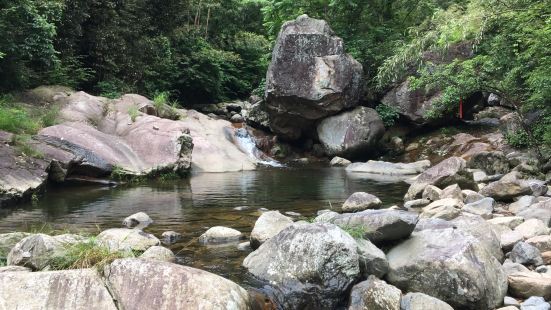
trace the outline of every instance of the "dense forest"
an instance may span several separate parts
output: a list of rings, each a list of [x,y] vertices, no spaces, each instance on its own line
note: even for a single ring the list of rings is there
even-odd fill
[[[344,41],[348,52],[363,64],[365,78],[364,105],[376,106],[383,93],[395,83],[409,76],[412,87],[427,90],[438,88],[444,92],[432,114],[439,115],[456,104],[458,99],[476,92],[495,93],[511,105],[525,112],[535,111],[544,116],[528,138],[524,132],[513,138],[521,145],[527,141],[551,143],[551,2],[547,0],[420,0],[416,1],[392,0],[351,1],[347,0],[165,0],[2,0],[0,7],[0,92],[7,93],[46,84],[64,85],[109,97],[115,97],[123,93],[134,92],[151,97],[165,92],[182,105],[209,103],[248,97],[252,93],[262,94],[263,80],[270,58],[271,49],[282,23],[305,13],[312,17],[325,19]],[[438,57],[425,57],[430,53],[444,59],[456,45],[466,45],[473,52],[467,57],[435,62]]]

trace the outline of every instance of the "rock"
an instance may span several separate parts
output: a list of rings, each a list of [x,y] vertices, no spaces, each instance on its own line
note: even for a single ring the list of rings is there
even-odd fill
[[[430,165],[430,161],[426,160],[416,162],[412,163],[393,163],[381,161],[376,161],[370,160],[365,163],[354,163],[348,166],[346,169],[349,172],[357,172],[377,174],[388,175],[414,175],[422,172],[427,169]]]
[[[528,208],[517,213],[516,215],[522,217],[526,219],[538,219],[543,222],[547,226],[551,226],[551,200],[547,200],[532,205]]]
[[[500,238],[500,243],[504,251],[510,251],[517,243],[522,241],[524,239],[522,234],[520,232],[514,231],[510,231],[512,232],[507,232],[501,235]]]
[[[515,213],[515,214],[526,209],[533,204],[537,203],[536,198],[535,196],[527,195],[519,197],[515,202],[514,202],[509,205],[508,210],[511,212]]]
[[[509,258],[515,263],[519,263],[524,265],[528,265],[539,266],[543,264],[543,262],[540,251],[535,247],[527,243],[523,242],[519,242],[515,244],[512,250]]]
[[[216,226],[210,228],[204,233],[199,237],[198,241],[202,244],[207,244],[233,242],[242,239],[243,234],[237,230],[231,228],[220,226]]]
[[[162,233],[163,241],[164,243],[169,244],[173,244],[181,240],[183,235],[174,231],[166,231]]]
[[[546,252],[542,252],[541,254],[543,262],[546,265],[551,265],[551,251],[544,251]]]
[[[520,304],[520,309],[523,310],[547,310],[551,309],[551,305],[545,301],[545,299],[541,297],[532,296]]]
[[[337,113],[342,110],[356,106],[359,100],[362,75],[362,68],[361,64],[345,53],[342,39],[337,37],[325,21],[314,19],[302,14],[295,20],[287,22],[282,26],[274,47],[272,55],[272,60],[268,69],[266,80],[265,104],[270,120],[270,128],[277,134],[286,138],[295,140],[301,137],[312,126],[315,121]]]
[[[461,188],[456,184],[454,184],[448,186],[442,190],[440,197],[440,199],[450,198],[455,199],[461,201],[463,200],[463,196]]]
[[[488,176],[485,172],[480,170],[475,170],[477,171],[473,171],[473,180],[478,183],[483,182],[487,182],[488,180]]]
[[[330,164],[332,166],[340,166],[345,167],[351,164],[352,162],[346,159],[341,157],[336,156],[331,159]]]
[[[327,308],[333,308],[341,302],[346,293],[360,276],[359,259],[356,242],[350,235],[334,225],[323,223],[313,224],[294,224],[286,228],[260,246],[257,250],[248,255],[243,262],[243,266],[258,279],[267,282],[273,289],[273,298],[283,309],[302,309],[307,307],[312,309]]]
[[[359,283],[354,286],[350,295],[350,300],[348,310],[361,310],[365,309],[382,310],[399,310],[400,308],[401,291],[395,287],[386,283],[386,282],[371,275],[367,280]]]
[[[99,244],[108,247],[112,252],[121,251],[145,251],[150,247],[160,245],[160,240],[151,234],[149,234],[139,230],[124,228],[115,228],[111,229],[108,229],[102,232],[96,237]]]
[[[382,205],[382,201],[377,197],[371,194],[364,192],[354,192],[343,204],[341,209],[345,212],[351,212],[362,211],[368,209],[379,209]]]
[[[503,253],[501,249],[500,240],[497,234],[494,233],[493,227],[481,218],[476,216],[471,216],[463,215],[456,218],[449,222],[457,229],[469,234],[475,238],[484,246],[487,251],[499,261],[503,261]]]
[[[18,232],[14,232],[12,233],[8,233],[0,234],[0,255],[1,257],[5,257],[17,243],[26,237],[30,236],[31,234],[30,233]]]
[[[269,239],[278,234],[280,231],[293,224],[293,220],[287,216],[283,215],[278,211],[269,211],[263,213],[257,220],[251,233],[250,238],[251,247],[254,249],[258,248],[258,247]]]
[[[535,219],[529,219],[524,222],[523,223],[518,225],[514,230],[518,232],[522,235],[524,239],[528,239],[533,237],[535,236],[547,234],[549,233],[549,229],[548,228],[541,220]]]
[[[367,278],[370,274],[380,278],[384,277],[388,271],[388,262],[385,253],[378,248],[369,241],[364,239],[357,239],[359,262],[361,274],[363,278]]]
[[[12,248],[7,257],[7,264],[28,267],[34,270],[41,270],[48,266],[51,260],[57,257],[64,255],[66,247],[83,239],[75,235],[67,235],[51,236],[43,234],[33,234],[21,240]]]
[[[516,228],[519,225],[524,221],[524,218],[516,216],[507,216],[503,217],[498,217],[491,219],[488,220],[489,223],[496,225],[503,225],[508,227],[512,229]]]
[[[468,168],[476,169],[480,169],[487,173],[491,175],[496,174],[504,174],[509,172],[511,167],[509,166],[509,162],[503,152],[497,151],[489,152],[483,151],[475,154],[468,160],[467,165]]]
[[[128,228],[132,228],[140,230],[142,230],[151,224],[153,221],[146,213],[142,212],[138,212],[128,217],[123,220],[122,224]]]
[[[441,199],[442,191],[442,190],[435,186],[431,185],[427,185],[423,191],[422,193],[422,197],[423,199],[427,199],[431,201],[435,201]]]
[[[332,218],[330,222],[343,227],[358,227],[365,230],[364,238],[368,239],[375,244],[398,240],[408,237],[414,229],[418,219],[418,215],[414,213],[410,212],[394,210],[386,210],[367,210],[355,213],[347,213],[338,215]]]
[[[515,299],[509,296],[507,296],[504,298],[504,302],[503,305],[507,307],[508,306],[520,307],[520,303]]]
[[[535,271],[538,273],[550,275],[551,273],[551,269],[549,267],[551,266],[541,265],[537,267],[536,266]]]
[[[438,299],[428,295],[421,293],[408,293],[402,297],[401,302],[401,310],[425,310],[429,309],[434,310],[454,310],[451,306],[444,302]]]
[[[546,234],[547,235],[541,235],[532,237],[526,240],[526,243],[535,247],[541,252],[551,251],[551,236]]]
[[[140,254],[140,258],[147,259],[151,259],[160,261],[171,262],[176,262],[176,257],[173,252],[169,249],[161,246],[153,246],[149,248],[141,255]]]
[[[486,198],[485,197],[472,190],[462,190],[463,201],[467,204],[475,202],[484,198]]]
[[[252,251],[252,246],[251,248],[250,242],[242,242],[237,245],[238,250],[243,251]]]
[[[427,185],[432,185],[441,188],[454,184],[459,184],[457,185],[464,189],[476,189],[476,185],[472,178],[472,174],[466,170],[466,163],[464,159],[457,157],[451,157],[421,173],[411,185],[406,195],[405,200],[412,200],[420,195]]]
[[[503,269],[504,271],[507,275],[508,276],[515,273],[522,272],[530,272],[530,270],[526,267],[523,265],[518,263],[514,263],[509,260],[506,260],[503,265]]]
[[[493,198],[487,197],[472,203],[467,204],[463,207],[462,211],[478,215],[485,219],[490,219],[492,216],[492,212],[494,211],[494,207],[496,204],[495,200]]]
[[[260,101],[253,104],[250,109],[246,119],[247,124],[253,127],[265,130],[269,130],[269,117],[266,111],[264,101]]]
[[[3,267],[0,267],[0,273],[11,272],[31,272],[33,271],[29,268],[20,266],[7,266]]]
[[[414,232],[416,232],[429,229],[436,229],[453,228],[457,228],[451,222],[446,220],[434,218],[420,218],[415,228]]]
[[[205,271],[185,266],[152,260],[132,259],[119,259],[105,267],[104,274],[113,296],[119,304],[119,308],[126,309],[182,309],[248,309],[251,299],[245,290],[233,282]]]
[[[450,198],[446,198],[435,201],[430,204],[422,209],[421,218],[437,218],[447,220],[451,220],[456,217],[460,215],[460,210],[463,206],[462,202],[456,199]]]
[[[531,271],[525,271],[523,272],[519,272],[513,273],[508,276],[509,290],[512,296],[520,298],[528,298],[532,296],[539,296],[543,297],[548,301],[551,297],[551,276]]]
[[[501,305],[507,290],[506,276],[497,259],[491,255],[482,243],[467,233],[451,228],[433,230],[429,229],[416,232],[409,238],[390,250],[387,256],[390,268],[387,278],[388,282],[405,291],[414,291],[428,294],[450,304],[453,308],[470,309],[490,309]]]
[[[101,278],[95,270],[91,269],[77,269],[75,270],[52,271],[38,272],[12,272],[0,273],[0,297],[2,309],[73,309],[77,310],[94,309],[116,310],[117,308],[108,290],[105,286]]]
[[[230,119],[230,122],[233,123],[243,123],[245,120],[242,115],[238,114],[233,115]]]
[[[404,204],[404,208],[409,209],[421,208],[426,206],[431,203],[431,201],[427,199],[415,199],[417,200],[406,201]]]
[[[368,153],[374,153],[377,144],[383,135],[385,130],[384,125],[377,112],[371,108],[363,107],[357,107],[350,111],[343,112],[337,115],[327,117],[320,122],[317,127],[317,135],[327,154],[331,156],[337,155],[355,157]]]
[[[531,193],[531,189],[526,183],[521,181],[517,172],[512,172],[500,178],[500,180],[490,183],[480,190],[480,195],[488,196],[500,201],[506,201],[518,196],[527,194]]]

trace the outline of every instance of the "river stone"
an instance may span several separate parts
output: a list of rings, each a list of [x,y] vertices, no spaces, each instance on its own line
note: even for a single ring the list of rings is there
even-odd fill
[[[0,309],[71,309],[78,310],[97,309],[114,310],[118,309],[115,304],[112,297],[95,269],[78,269],[74,270],[53,271],[35,272],[14,272],[0,273]]]
[[[327,154],[331,156],[335,155],[355,157],[368,153],[373,153],[378,142],[383,135],[385,130],[384,125],[377,112],[373,109],[365,107],[357,107],[350,111],[343,112],[337,115],[327,117],[320,122],[317,127],[317,135]]]
[[[163,242],[167,244],[173,244],[181,240],[182,238],[182,234],[179,233],[174,231],[166,231],[162,233]]]
[[[367,280],[354,285],[351,292],[348,310],[361,310],[365,309],[376,310],[400,310],[400,305],[401,291],[395,287],[386,283],[385,281],[379,279],[374,276],[370,276]]]
[[[236,310],[249,308],[250,298],[246,291],[238,285],[231,281],[205,271],[185,266],[152,260],[132,259],[118,259],[104,268],[104,274],[114,298],[122,309],[173,309],[177,310],[198,309],[218,309],[223,310],[227,309]]]
[[[342,211],[347,212],[351,212],[362,211],[368,209],[379,209],[382,205],[382,201],[377,197],[371,194],[364,192],[355,192],[343,203],[342,207]]]
[[[403,207],[408,210],[418,208],[422,208],[430,204],[431,202],[430,200],[426,199],[414,199],[416,200],[406,201],[403,206]]]
[[[531,245],[535,247],[541,252],[551,251],[551,235],[538,235],[540,236],[535,236],[530,238],[526,240],[526,243]]]
[[[507,296],[504,298],[504,302],[503,305],[507,307],[508,306],[520,307],[520,303],[514,298],[509,296]]]
[[[129,216],[123,220],[122,224],[128,228],[132,228],[140,230],[142,230],[151,224],[154,221],[144,212],[139,212]]]
[[[467,167],[473,169],[480,169],[487,173],[491,175],[498,174],[504,174],[510,171],[509,161],[503,153],[499,151],[491,151],[493,152],[482,151],[471,156],[467,163]]]
[[[533,204],[537,203],[536,198],[535,196],[527,195],[519,197],[518,197],[515,202],[509,204],[508,209],[511,212],[515,213],[515,214],[526,209],[532,205]]]
[[[411,163],[395,163],[380,161],[376,161],[370,160],[364,163],[360,162],[351,164],[345,169],[350,172],[357,172],[378,174],[387,175],[414,175],[422,172],[426,170],[430,165],[430,160],[424,160]]]
[[[271,294],[280,307],[286,309],[331,309],[341,302],[347,292],[360,276],[359,258],[356,241],[348,234],[335,225],[324,223],[316,223],[314,224],[294,224],[284,229],[245,258],[243,265],[250,273],[260,280],[269,283],[273,290]]]
[[[466,169],[466,163],[464,159],[457,157],[451,157],[447,159],[421,173],[410,186],[407,193],[406,192],[405,200],[412,200],[420,196],[427,185],[433,185],[440,188],[443,188],[449,185],[456,184],[461,188],[476,190],[477,186],[472,177],[472,173]]]
[[[530,186],[527,183],[520,180],[520,174],[515,171],[509,173],[504,176],[499,180],[488,184],[478,192],[482,195],[490,197],[500,201],[508,201],[515,197],[523,195],[530,194],[531,192]]]
[[[528,239],[539,235],[544,235],[549,233],[549,229],[541,220],[535,219],[529,219],[524,222],[518,225],[514,230],[518,232],[522,235],[524,239]]]
[[[384,252],[371,243],[369,240],[361,239],[357,239],[358,250],[360,269],[363,278],[367,278],[369,275],[373,275],[381,279],[388,271],[388,262],[384,253]]]
[[[330,164],[332,166],[340,166],[345,167],[351,164],[352,162],[346,159],[341,157],[336,156],[331,159]]]
[[[0,257],[6,257],[7,255],[16,244],[23,239],[31,235],[30,233],[18,232],[14,232],[12,233],[8,233],[0,234]]]
[[[541,297],[532,296],[520,304],[520,309],[523,310],[547,310],[551,309],[551,305],[545,301],[545,299]]]
[[[236,229],[220,226],[216,226],[210,228],[204,233],[199,237],[198,241],[202,244],[219,243],[223,243],[237,241],[243,238],[243,234]]]
[[[438,299],[428,295],[421,293],[408,293],[402,297],[401,302],[401,310],[453,310],[451,306],[444,302]]]
[[[540,220],[547,226],[551,227],[551,200],[546,200],[532,205],[528,208],[524,210],[517,213],[516,215],[522,217],[526,219],[536,219]]]
[[[254,249],[258,248],[264,242],[276,235],[282,230],[287,227],[293,224],[293,220],[291,218],[281,214],[279,211],[269,211],[263,213],[257,220],[251,233],[250,238],[251,247]]]
[[[365,231],[364,238],[368,239],[375,244],[398,240],[408,237],[414,229],[418,219],[417,213],[395,210],[383,210],[367,210],[355,213],[347,213],[341,214],[333,218],[331,222],[342,227],[362,227]]]
[[[340,214],[336,212],[332,211],[328,211],[320,214],[314,219],[314,223],[331,223],[333,220],[334,219],[340,216]]]
[[[114,228],[112,229],[108,229],[102,232],[96,237],[99,244],[108,247],[112,252],[121,251],[145,251],[150,247],[160,245],[160,240],[153,235],[139,230],[124,228]]]
[[[537,248],[525,242],[520,242],[516,243],[511,252],[509,258],[515,263],[519,263],[524,265],[528,265],[539,266],[543,264],[543,260],[540,252]]]
[[[277,38],[272,54],[272,59],[266,77],[265,104],[270,120],[270,126],[273,132],[285,138],[296,140],[312,127],[315,121],[321,119],[357,105],[359,100],[361,91],[362,69],[361,64],[345,53],[342,39],[337,37],[325,21],[311,18],[306,15],[301,15],[297,19],[284,23]]]
[[[441,199],[442,191],[442,190],[435,186],[431,185],[427,185],[423,191],[422,193],[422,197],[423,199],[427,199],[431,201],[435,201]]]
[[[520,232],[516,231],[510,231],[512,232],[507,232],[500,235],[500,242],[503,250],[506,251],[510,251],[515,245],[516,244],[521,241],[524,240],[523,236]]]
[[[405,291],[413,291],[428,294],[446,302],[455,308],[468,309],[491,309],[501,305],[507,290],[506,276],[498,260],[485,248],[484,244],[465,232],[451,228],[435,230],[423,230],[415,233],[409,238],[390,250],[387,256],[390,268],[387,278],[388,282]]]
[[[66,234],[57,236],[51,236],[43,234],[35,234],[24,238],[20,241],[12,248],[7,257],[7,265],[15,265],[28,267],[34,270],[39,270],[43,269],[49,265],[50,260],[58,256],[63,256],[66,246],[83,240],[80,236]]]
[[[451,198],[456,199],[462,201],[463,199],[462,191],[460,187],[456,184],[452,184],[443,189],[440,196],[440,199]]]
[[[530,270],[526,267],[523,265],[518,263],[514,263],[508,259],[506,259],[502,266],[504,271],[506,274],[508,276],[515,273],[522,272],[530,272]]]
[[[152,246],[139,256],[140,258],[145,259],[151,259],[160,261],[171,262],[176,262],[176,257],[173,252],[169,249],[161,246]]]
[[[421,218],[438,218],[446,220],[450,220],[460,215],[460,210],[463,206],[463,203],[459,200],[451,198],[445,198],[433,202],[428,205],[422,209]]]
[[[462,209],[463,212],[466,212],[478,215],[485,219],[491,219],[493,211],[494,211],[494,207],[496,204],[495,199],[488,197],[482,199],[475,202],[464,205]]]
[[[473,190],[462,190],[463,200],[464,203],[469,204],[467,203],[472,203],[484,198],[486,198]]]
[[[547,300],[551,300],[551,276],[547,274],[543,274],[532,271],[525,271],[523,272],[517,272],[513,273],[508,276],[509,290],[511,295],[520,298],[528,298],[532,296],[539,296],[543,297]]]
[[[491,219],[488,220],[489,223],[496,225],[503,225],[508,227],[512,229],[516,228],[519,225],[524,221],[524,218],[517,216],[507,216],[503,217],[498,217]]]

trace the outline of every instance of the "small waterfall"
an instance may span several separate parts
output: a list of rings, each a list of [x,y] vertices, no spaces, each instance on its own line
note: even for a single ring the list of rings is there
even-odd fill
[[[250,157],[256,160],[260,164],[273,167],[283,167],[285,166],[267,155],[257,148],[255,143],[253,139],[249,133],[245,128],[240,128],[234,131],[234,141],[237,146],[245,153]]]

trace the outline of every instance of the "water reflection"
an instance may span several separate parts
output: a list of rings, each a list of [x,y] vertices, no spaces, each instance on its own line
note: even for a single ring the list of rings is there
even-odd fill
[[[148,230],[159,237],[163,231],[173,230],[183,234],[183,240],[170,248],[178,254],[179,263],[211,271],[241,283],[247,283],[240,266],[243,259],[248,253],[237,250],[235,244],[216,248],[201,246],[194,240],[208,228],[217,225],[232,227],[248,234],[260,213],[258,208],[264,208],[298,212],[305,217],[311,217],[319,210],[331,207],[338,208],[351,193],[358,191],[367,191],[381,198],[386,206],[400,202],[408,186],[404,183],[380,183],[356,175],[352,176],[340,168],[302,168],[298,169],[274,169],[229,173],[209,173],[194,175],[188,180],[119,186],[114,188],[102,188],[86,186],[67,186],[50,188],[38,202],[25,204],[9,210],[0,210],[0,233],[14,231],[30,231],[45,224],[75,232],[96,232],[100,229],[120,227],[122,219],[131,214],[141,211],[147,212],[154,221]],[[247,206],[242,210],[234,210],[240,206]]]

